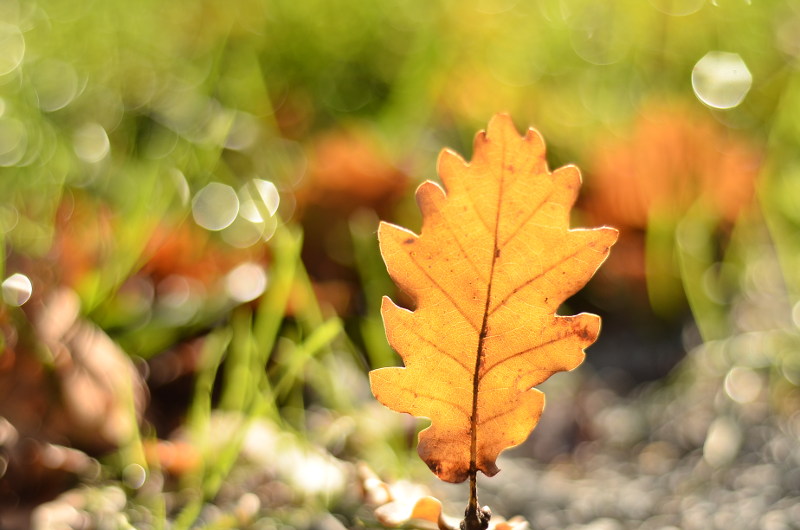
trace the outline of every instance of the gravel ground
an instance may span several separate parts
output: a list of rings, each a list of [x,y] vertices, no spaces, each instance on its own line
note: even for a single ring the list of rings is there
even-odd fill
[[[752,248],[737,300],[729,316],[734,331],[729,338],[704,343],[687,337],[686,342],[695,344],[678,367],[667,378],[620,397],[599,376],[557,375],[542,422],[526,445],[508,452],[499,463],[502,470],[495,478],[479,480],[480,501],[504,516],[524,515],[535,530],[563,529],[574,530],[672,529],[777,530],[800,528],[800,303],[791,305],[771,248]],[[580,442],[570,449],[549,443],[549,461],[531,458],[547,446],[549,430],[556,442],[569,433]],[[441,494],[449,498],[464,496],[461,488],[444,487]]]
[[[596,439],[580,443],[574,452],[545,464],[521,456],[524,446],[500,461],[501,474],[480,482],[481,502],[490,505],[495,513],[524,515],[535,529],[581,529],[604,530],[641,529],[716,529],[735,530],[800,528],[800,411],[775,411],[771,403],[770,370],[733,364],[726,370],[722,365],[729,364],[719,344],[711,344],[693,351],[675,382],[668,386],[644,389],[634,398],[621,399],[602,387],[591,391],[583,398],[594,410],[588,427]],[[448,495],[460,494],[448,488]]]

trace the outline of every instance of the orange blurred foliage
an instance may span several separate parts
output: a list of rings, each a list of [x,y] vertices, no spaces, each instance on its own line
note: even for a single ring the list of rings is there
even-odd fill
[[[167,473],[177,476],[181,476],[196,470],[202,465],[202,456],[198,448],[188,442],[181,440],[170,440],[154,439],[143,441],[143,448],[147,462],[151,466],[155,466]]]
[[[392,209],[406,193],[410,180],[407,175],[393,164],[388,154],[381,149],[379,143],[366,129],[352,127],[325,132],[312,143],[309,154],[309,166],[306,180],[296,192],[298,211],[304,230],[304,246],[302,256],[311,277],[317,299],[324,306],[331,307],[339,314],[349,314],[355,307],[354,300],[359,289],[359,279],[351,263],[342,260],[340,256],[350,254],[350,215],[361,209],[373,210],[381,217],[390,216]],[[295,296],[292,311],[305,301]]]
[[[365,130],[352,128],[333,131],[323,134],[314,141],[309,156],[309,167],[305,183],[297,192],[298,206],[302,209],[313,206],[334,210],[346,214],[362,207],[368,207],[380,212],[394,204],[404,193],[408,185],[408,176],[393,165],[386,153],[382,152],[376,140]]]
[[[48,257],[56,267],[59,278],[52,278],[54,284],[64,285],[73,288],[77,287],[88,274],[102,268],[113,253],[114,247],[115,217],[109,206],[90,196],[79,192],[66,194],[57,210],[53,243]]]
[[[601,223],[618,227],[621,232],[620,241],[605,270],[613,274],[644,280],[644,233],[652,220],[675,223],[694,205],[699,205],[718,220],[720,227],[725,228],[733,224],[740,213],[752,203],[761,161],[761,152],[753,143],[737,135],[713,119],[709,113],[703,113],[679,103],[655,103],[644,106],[629,136],[621,138],[602,137],[593,149],[588,166],[587,192],[582,203],[590,225]]]
[[[668,216],[676,220],[698,199],[725,221],[732,222],[751,201],[761,160],[760,152],[750,143],[735,136],[707,114],[702,114],[680,105],[661,105],[644,109],[630,137],[622,139],[602,139],[595,148],[590,165],[590,196],[585,205],[593,217],[622,227],[645,228],[651,216]]]
[[[59,205],[52,247],[45,262],[26,262],[23,267],[34,277],[49,285],[64,285],[78,290],[85,279],[108,265],[121,244],[117,236],[127,220],[107,204],[85,194],[72,193]],[[147,240],[139,259],[139,270],[128,271],[132,278],[146,276],[155,284],[174,275],[198,281],[205,288],[211,288],[232,269],[246,261],[265,263],[269,260],[267,245],[257,245],[244,249],[230,247],[214,237],[206,230],[191,222],[177,220],[161,219],[157,224],[153,223],[150,233],[141,233]],[[120,278],[123,290],[127,284]]]
[[[206,287],[214,283],[239,264],[246,261],[266,261],[267,245],[258,245],[245,249],[232,248],[213,239],[209,232],[191,222],[175,223],[163,222],[155,228],[144,252],[145,262],[140,272],[157,282],[173,275],[178,275],[197,280]]]

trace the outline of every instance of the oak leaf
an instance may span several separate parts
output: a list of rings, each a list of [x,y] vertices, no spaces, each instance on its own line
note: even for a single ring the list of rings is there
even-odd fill
[[[461,482],[479,470],[491,477],[499,471],[495,461],[501,450],[522,443],[536,425],[544,406],[544,395],[534,388],[558,371],[572,370],[582,362],[585,349],[597,339],[601,318],[585,313],[573,316],[556,316],[557,308],[588,281],[606,257],[618,234],[614,228],[569,229],[569,217],[581,182],[579,170],[572,165],[550,172],[546,166],[544,141],[533,128],[520,138],[509,116],[501,114],[491,120],[486,131],[476,135],[473,158],[469,164],[452,151],[444,150],[438,159],[438,172],[446,191],[430,180],[417,188],[417,200],[423,216],[421,235],[383,221],[379,230],[380,249],[394,282],[414,299],[415,310],[403,309],[384,296],[382,310],[387,338],[406,366],[382,368],[370,372],[371,389],[377,399],[391,409],[430,419],[432,424],[419,434],[418,453],[440,480]]]

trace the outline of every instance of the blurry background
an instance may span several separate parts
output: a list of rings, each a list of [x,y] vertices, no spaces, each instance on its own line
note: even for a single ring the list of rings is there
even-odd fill
[[[502,474],[480,481],[481,501],[506,518],[520,512],[537,528],[791,528],[800,517],[800,340],[800,148],[800,2],[733,0],[475,0],[453,1],[239,0],[118,1],[0,0],[0,330],[0,528],[336,528],[377,527],[354,463],[364,461],[386,481],[409,479],[435,489],[451,513],[460,514],[468,488],[439,484],[415,454],[415,432],[425,423],[385,410],[368,393],[367,371],[400,362],[386,343],[378,310],[382,294],[400,300],[381,263],[375,234],[379,218],[417,229],[421,223],[412,192],[423,179],[435,179],[436,154],[447,146],[470,158],[472,137],[498,111],[510,112],[520,132],[533,125],[545,136],[551,168],[575,162],[585,180],[573,225],[619,227],[622,237],[598,275],[562,312],[594,311],[603,317],[603,332],[580,369],[547,382],[548,408],[529,442],[501,457]]]

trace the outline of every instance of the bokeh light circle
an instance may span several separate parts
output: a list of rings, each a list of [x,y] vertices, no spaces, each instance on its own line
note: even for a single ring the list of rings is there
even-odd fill
[[[720,109],[728,109],[738,106],[743,100],[752,86],[752,75],[740,55],[735,53],[716,51],[711,51],[696,63],[693,69],[691,78],[693,90],[698,99],[709,107]]]
[[[100,125],[96,123],[87,123],[79,128],[74,134],[73,139],[73,147],[77,156],[84,161],[90,163],[97,163],[104,159],[108,154],[110,150],[110,142],[105,129]]]
[[[171,168],[168,172],[170,180],[173,184],[182,205],[188,205],[191,194],[191,191],[188,183],[183,173],[178,168]]]
[[[724,380],[724,388],[726,393],[730,398],[739,403],[748,403],[756,400],[763,387],[761,377],[753,370],[746,367],[736,366],[729,371]]]
[[[33,290],[31,281],[26,275],[19,273],[15,273],[2,282],[2,293],[4,301],[9,305],[17,307],[21,306],[27,302],[30,298]]]
[[[17,26],[0,21],[0,76],[8,74],[12,72],[18,68],[22,62],[25,52],[25,40],[20,30]]]
[[[138,489],[143,486],[147,478],[147,471],[139,464],[135,463],[131,463],[124,468],[122,474],[123,481],[130,489]]]
[[[241,112],[235,113],[229,130],[224,142],[224,146],[228,149],[237,150],[244,150],[252,146],[255,142],[259,133],[259,125],[258,121],[253,115]]]
[[[218,182],[211,182],[196,194],[192,203],[192,212],[195,222],[202,227],[212,231],[222,230],[232,224],[239,212],[239,198],[232,187]]]
[[[54,59],[46,59],[37,62],[31,74],[32,79],[38,98],[39,108],[46,112],[52,112],[64,108],[74,100],[81,90],[81,81],[76,71],[70,64]]]
[[[265,229],[265,224],[262,222],[252,222],[239,215],[233,222],[221,232],[222,237],[226,243],[237,248],[248,248],[262,241],[262,235]]]
[[[239,194],[241,202],[241,210],[240,215],[249,221],[256,223],[264,222],[264,217],[263,213],[267,213],[269,217],[274,216],[280,204],[280,195],[276,187],[272,182],[261,179],[253,179],[249,185],[246,185],[241,188]]]
[[[11,118],[0,118],[0,166],[8,167],[17,165],[23,157],[27,149],[28,141],[28,133],[26,127],[21,121]]]
[[[259,296],[265,291],[268,281],[266,272],[262,266],[256,263],[250,262],[246,262],[231,270],[226,277],[226,288],[231,298],[236,301],[242,303],[253,300]]]

